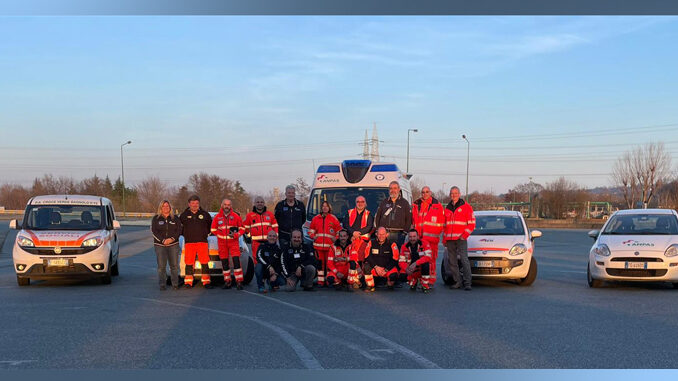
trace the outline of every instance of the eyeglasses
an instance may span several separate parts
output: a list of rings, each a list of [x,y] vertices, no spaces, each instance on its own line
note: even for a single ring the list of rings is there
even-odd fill
[[[365,203],[365,201],[358,201],[355,203]]]
[[[420,193],[432,193],[429,191],[423,191]]]

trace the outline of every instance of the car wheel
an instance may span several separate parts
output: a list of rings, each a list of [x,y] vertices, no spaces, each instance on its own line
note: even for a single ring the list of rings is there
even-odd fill
[[[588,265],[587,268],[587,278],[588,286],[591,288],[597,288],[602,287],[603,283],[603,281],[595,279],[593,279],[590,270],[590,265]]]
[[[17,276],[17,282],[19,286],[28,286],[30,283],[30,278]]]
[[[254,264],[251,255],[248,259],[247,266],[247,270],[245,274],[244,275],[244,284],[248,286],[251,282],[253,278],[254,274]]]
[[[111,258],[109,258],[109,265],[106,273],[105,274],[101,279],[101,283],[105,285],[107,285],[111,284],[112,278],[111,280],[112,267],[110,261],[111,263]]]
[[[537,268],[538,270],[536,258],[532,257],[527,276],[518,280],[517,284],[521,286],[529,286],[533,284],[537,277]]]
[[[111,270],[111,275],[114,276],[119,276],[119,255],[118,258],[113,266]]]

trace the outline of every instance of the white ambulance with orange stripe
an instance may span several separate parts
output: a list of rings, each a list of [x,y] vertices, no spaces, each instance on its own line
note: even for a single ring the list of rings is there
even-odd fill
[[[27,205],[22,222],[15,220],[10,221],[10,228],[19,229],[13,249],[13,259],[18,285],[23,286],[29,285],[31,279],[74,278],[100,278],[103,284],[111,284],[111,276],[117,276],[119,272],[118,267],[119,250],[118,233],[121,224],[116,220],[112,203],[109,199],[96,196],[70,195],[45,195],[31,198]]]
[[[537,278],[537,262],[534,256],[534,239],[539,237],[543,234],[538,230],[529,231],[521,213],[517,211],[475,211],[474,215],[476,220],[476,227],[467,241],[467,249],[473,278],[488,278],[500,280],[515,280],[519,285],[530,286]],[[447,285],[451,283],[451,278],[446,273],[443,265],[441,276]],[[447,251],[445,251],[443,263],[447,260]]]

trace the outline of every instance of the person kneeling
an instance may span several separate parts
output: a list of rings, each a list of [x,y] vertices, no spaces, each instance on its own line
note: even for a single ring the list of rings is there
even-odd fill
[[[302,234],[301,230],[296,229],[291,232],[291,242],[283,248],[282,267],[282,272],[286,279],[286,291],[295,291],[298,283],[301,283],[304,291],[314,291],[313,284],[314,279],[317,273],[315,266],[316,260],[312,248],[302,242]]]
[[[391,242],[388,238],[388,233],[384,227],[377,228],[377,237],[369,242],[366,248],[365,257],[363,268],[366,284],[365,292],[374,292],[375,288],[375,281],[374,277],[382,278],[386,278],[387,285],[390,290],[394,290],[394,285],[398,277],[398,268],[399,252],[396,242]]]
[[[260,293],[266,293],[265,281],[268,281],[269,289],[272,291],[277,290],[280,286],[284,284],[284,279],[281,274],[282,270],[282,266],[281,261],[282,251],[277,242],[278,235],[274,230],[270,230],[267,235],[267,242],[259,243],[256,254],[257,260],[257,264],[255,267],[255,273],[257,280],[258,289]]]
[[[416,229],[412,229],[408,234],[408,241],[401,247],[400,264],[400,268],[407,276],[407,281],[412,291],[416,291],[417,284],[421,283],[422,292],[426,293],[430,292],[431,268],[433,262],[433,258],[431,246],[428,242],[420,239]]]
[[[352,250],[352,246],[349,240],[349,236],[347,231],[343,229],[338,232],[338,239],[332,246],[327,261],[328,273],[327,280],[328,284],[333,285],[337,291],[345,287],[347,291],[352,291],[352,287],[357,275],[356,260],[351,260]]]

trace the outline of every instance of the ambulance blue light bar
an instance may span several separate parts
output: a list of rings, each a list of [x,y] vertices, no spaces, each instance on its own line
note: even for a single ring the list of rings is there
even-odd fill
[[[340,167],[337,165],[322,165],[318,167],[317,173],[339,173],[340,171]]]
[[[368,168],[371,164],[371,160],[344,160],[342,164],[344,168],[349,167]]]
[[[398,172],[399,170],[396,164],[376,164],[374,165],[373,165],[370,172]]]

